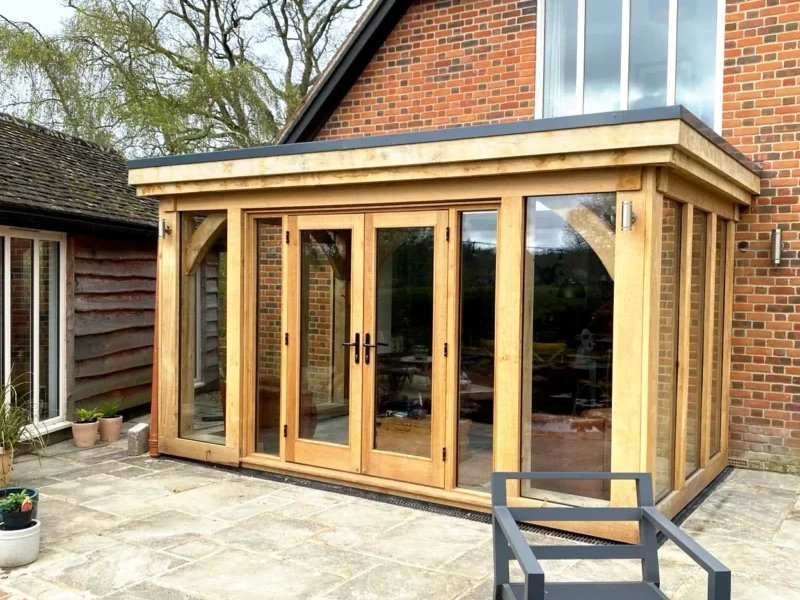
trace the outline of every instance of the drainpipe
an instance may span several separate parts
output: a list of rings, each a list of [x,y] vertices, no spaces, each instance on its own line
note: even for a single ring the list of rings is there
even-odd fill
[[[157,263],[155,293],[154,328],[152,377],[150,430],[149,443],[149,452],[150,456],[155,457],[159,456],[158,445],[158,426],[159,422],[158,413],[158,366],[159,362],[158,341],[158,269],[160,250],[157,253]]]

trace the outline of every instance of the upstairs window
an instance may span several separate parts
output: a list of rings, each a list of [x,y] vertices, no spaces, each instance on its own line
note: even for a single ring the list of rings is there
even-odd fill
[[[538,29],[536,117],[543,118],[681,104],[718,132],[721,128],[722,53],[724,30],[724,3],[718,0],[539,0]]]

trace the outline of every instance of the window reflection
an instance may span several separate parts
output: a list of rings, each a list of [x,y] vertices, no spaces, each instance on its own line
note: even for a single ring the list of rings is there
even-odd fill
[[[612,367],[614,288],[614,265],[616,202],[615,193],[529,198],[527,202],[526,231],[524,319],[524,362],[525,366],[522,445],[523,471],[610,471],[612,427]],[[532,488],[605,500],[610,499],[610,485],[601,481],[539,481],[523,487],[523,494],[530,497],[542,496]]]
[[[544,117],[553,117],[576,114],[577,26],[578,0],[550,0],[545,11],[545,24],[546,32],[544,48],[544,99]]]
[[[667,80],[669,5],[669,0],[637,0],[631,3],[629,85],[629,109],[640,109],[666,105],[667,94],[666,90]]]
[[[676,96],[676,103],[683,105],[707,124],[713,125],[714,121],[716,89],[717,3],[709,0],[678,0]]]
[[[585,62],[584,114],[617,110],[620,106],[620,75],[622,28],[622,15],[621,0],[586,0]]]
[[[496,263],[497,253],[497,211],[462,213],[461,221],[460,323],[459,339],[460,345],[458,394],[459,400],[458,457],[458,486],[489,492],[492,467],[495,361],[494,356]]]

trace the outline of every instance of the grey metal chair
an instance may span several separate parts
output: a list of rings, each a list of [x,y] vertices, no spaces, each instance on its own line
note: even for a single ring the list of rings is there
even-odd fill
[[[492,496],[495,600],[670,600],[659,588],[660,580],[658,559],[657,529],[709,573],[707,600],[731,600],[731,572],[663,515],[654,506],[651,474],[625,473],[509,473],[492,474]],[[638,506],[629,508],[606,507],[594,508],[572,507],[508,507],[506,485],[508,480],[557,480],[635,480]],[[554,521],[612,521],[635,521],[639,523],[640,543],[635,545],[613,545],[529,546],[519,527],[519,521],[549,522]],[[564,583],[546,583],[544,571],[537,560],[561,560],[566,559],[637,559],[642,561],[642,582]],[[510,583],[509,564],[516,559],[524,573],[524,582]]]

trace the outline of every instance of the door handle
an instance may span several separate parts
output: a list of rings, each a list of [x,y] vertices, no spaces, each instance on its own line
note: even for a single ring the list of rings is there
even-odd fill
[[[355,350],[354,358],[355,364],[359,364],[360,358],[360,333],[355,333],[355,342],[342,342],[342,347],[353,347]]]
[[[370,364],[370,349],[381,347],[388,347],[387,343],[378,342],[374,344],[370,344],[370,334],[365,332],[364,341],[364,362],[366,365]]]

